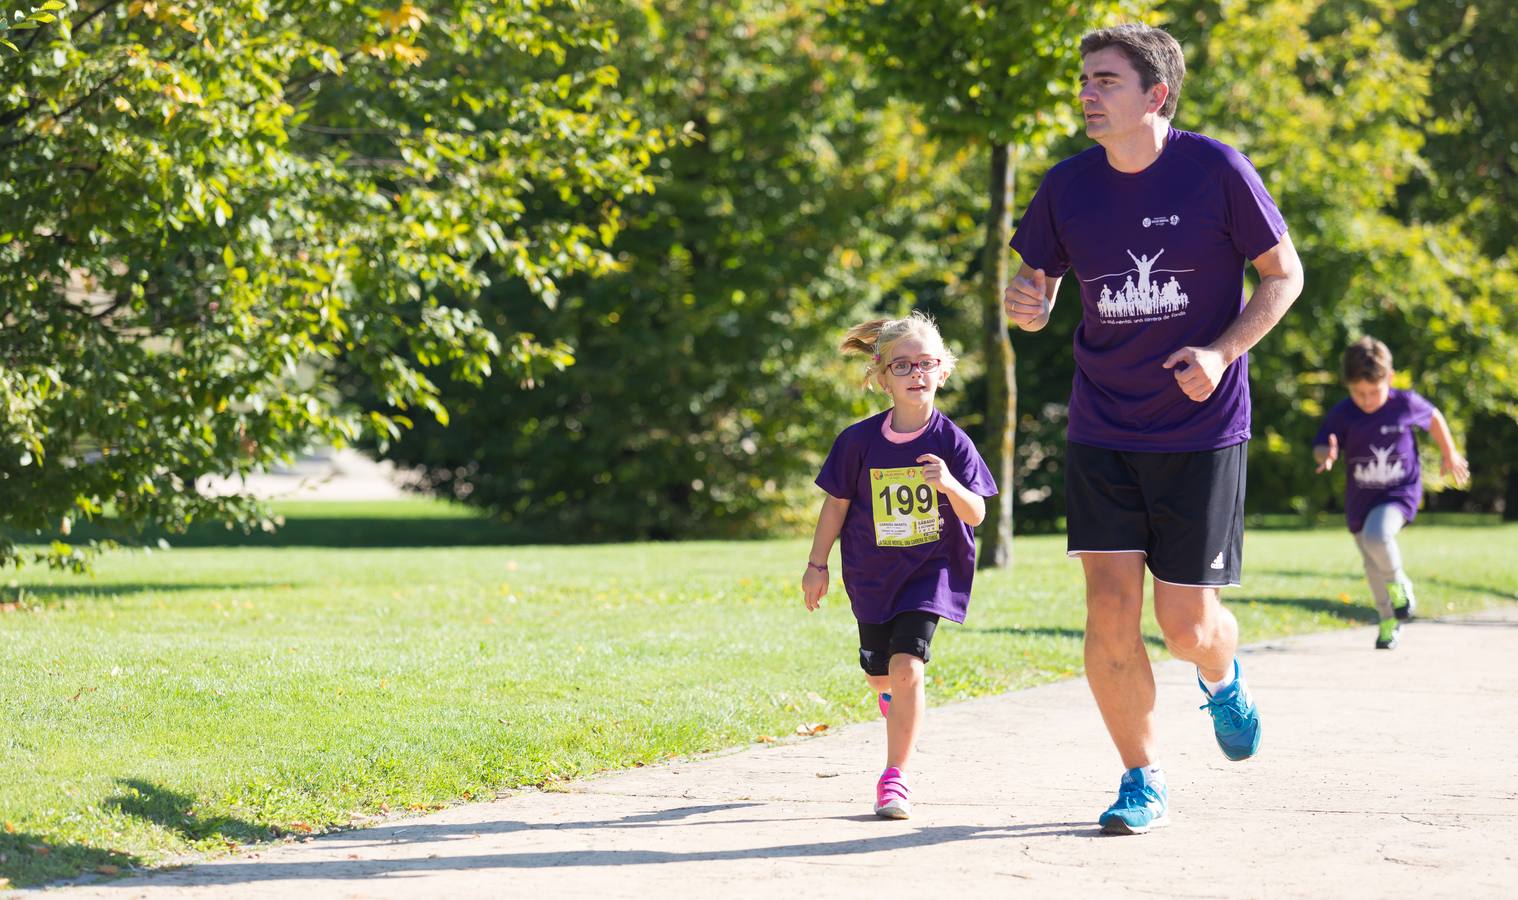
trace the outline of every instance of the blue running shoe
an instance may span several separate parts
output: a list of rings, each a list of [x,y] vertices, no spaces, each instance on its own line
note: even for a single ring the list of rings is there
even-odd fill
[[[1234,659],[1234,680],[1216,696],[1211,695],[1198,676],[1198,682],[1207,700],[1200,708],[1206,710],[1213,719],[1216,741],[1227,758],[1238,762],[1256,754],[1261,738],[1261,725],[1258,709],[1249,693],[1242,677],[1237,659]]]
[[[1099,823],[1103,831],[1110,834],[1140,834],[1151,829],[1168,825],[1168,790],[1163,782],[1156,784],[1147,781],[1143,768],[1134,768],[1125,772],[1121,781],[1117,800],[1100,818]]]

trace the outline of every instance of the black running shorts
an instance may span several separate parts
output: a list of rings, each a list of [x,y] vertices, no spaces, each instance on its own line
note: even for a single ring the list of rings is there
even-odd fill
[[[1144,552],[1150,573],[1160,581],[1186,586],[1227,587],[1240,584],[1247,442],[1211,451],[1165,453],[1112,450],[1071,442],[1066,446],[1067,554],[1076,557],[1087,553]]]
[[[878,624],[858,622],[860,638],[860,665],[868,675],[887,676],[890,657],[895,654],[902,653],[918,657],[925,663],[931,659],[930,647],[940,616],[925,611],[907,611],[899,614],[886,623]]]

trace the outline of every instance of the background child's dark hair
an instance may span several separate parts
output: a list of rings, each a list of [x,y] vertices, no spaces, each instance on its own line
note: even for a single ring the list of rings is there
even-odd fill
[[[1389,348],[1380,340],[1367,336],[1351,344],[1344,350],[1342,368],[1345,383],[1366,382],[1378,382],[1388,378],[1392,370],[1392,358]]]

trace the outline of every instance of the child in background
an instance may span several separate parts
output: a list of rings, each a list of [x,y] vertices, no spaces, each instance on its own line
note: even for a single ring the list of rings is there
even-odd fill
[[[837,438],[816,482],[826,493],[802,585],[808,611],[817,609],[829,586],[828,560],[834,540],[842,536],[842,574],[860,635],[860,663],[887,719],[887,766],[878,780],[874,810],[881,817],[899,819],[910,817],[910,793],[905,772],[925,710],[923,665],[930,659],[930,645],[940,617],[962,624],[966,613],[975,567],[974,527],[985,518],[984,498],[998,493],[992,475],[967,435],[934,407],[936,392],[945,382],[956,363],[931,318],[916,312],[904,319],[871,321],[849,329],[840,348],[846,353],[861,353],[869,359],[865,387],[877,384],[891,397],[893,407],[846,428]]]
[[[1350,396],[1331,408],[1313,443],[1318,473],[1329,471],[1342,453],[1347,458],[1345,510],[1349,528],[1355,537],[1381,621],[1375,647],[1388,650],[1397,646],[1401,623],[1412,619],[1416,606],[1412,584],[1403,570],[1396,534],[1416,516],[1422,492],[1421,471],[1413,427],[1429,430],[1442,455],[1441,472],[1463,486],[1470,476],[1467,462],[1456,448],[1444,416],[1417,392],[1392,388],[1392,357],[1385,343],[1366,336],[1348,347],[1343,355],[1343,376]]]

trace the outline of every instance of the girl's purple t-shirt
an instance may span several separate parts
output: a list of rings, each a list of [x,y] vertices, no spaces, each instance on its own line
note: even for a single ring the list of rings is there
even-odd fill
[[[1329,411],[1313,442],[1315,446],[1327,445],[1330,434],[1336,436],[1339,447],[1339,462],[1346,474],[1345,511],[1349,531],[1360,532],[1370,511],[1381,504],[1393,504],[1400,509],[1406,521],[1411,522],[1416,514],[1422,495],[1421,470],[1414,427],[1429,430],[1434,409],[1431,403],[1414,391],[1392,389],[1386,403],[1372,413],[1366,414],[1349,398],[1342,400]]]
[[[1158,159],[1140,173],[1120,173],[1110,166],[1100,145],[1060,162],[1047,173],[1010,242],[1026,264],[1056,278],[1073,269],[1079,281],[1083,315],[1074,337],[1075,372],[1069,410],[1068,440],[1116,450],[1178,452],[1213,450],[1237,444],[1251,436],[1247,355],[1227,368],[1215,392],[1201,404],[1187,398],[1163,363],[1176,349],[1211,344],[1234,321],[1245,303],[1244,264],[1276,246],[1286,232],[1286,224],[1249,160],[1232,147],[1198,134],[1171,129]]]
[[[936,537],[922,536],[916,544],[879,546],[876,516],[883,508],[882,490],[893,503],[901,485],[889,486],[890,473],[922,467],[917,458],[927,452],[941,457],[955,478],[972,492],[986,498],[998,492],[992,475],[969,437],[946,416],[935,410],[927,426],[917,438],[901,444],[890,442],[881,432],[888,410],[850,426],[838,436],[815,482],[830,495],[851,501],[841,532],[842,577],[855,617],[862,622],[881,625],[904,611],[927,611],[962,624],[966,614],[975,568],[974,530],[956,515],[945,494],[926,489],[936,495],[937,519]]]

